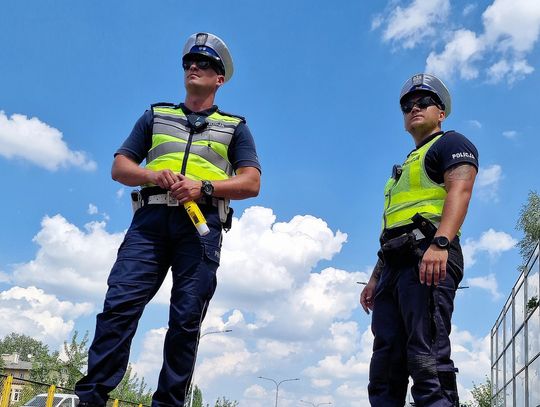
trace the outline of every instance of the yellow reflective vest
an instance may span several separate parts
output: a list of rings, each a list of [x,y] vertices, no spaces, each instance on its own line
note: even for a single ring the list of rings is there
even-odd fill
[[[385,208],[383,216],[383,230],[411,224],[411,218],[417,213],[438,224],[441,220],[444,203],[447,193],[443,184],[438,184],[431,180],[427,174],[424,163],[426,154],[429,149],[442,135],[441,134],[410,154],[402,166],[402,172],[398,179],[391,178],[387,181],[384,192],[385,196]]]
[[[208,124],[202,132],[193,134],[189,145],[190,133],[190,127],[185,113],[180,106],[164,105],[152,105],[153,121],[152,144],[147,156],[145,168],[156,171],[168,169],[176,173],[180,173],[187,147],[189,152],[185,174],[188,178],[198,180],[217,180],[228,179],[234,174],[234,170],[228,158],[228,149],[237,126],[244,121],[242,118],[224,113],[218,110],[205,118]]]

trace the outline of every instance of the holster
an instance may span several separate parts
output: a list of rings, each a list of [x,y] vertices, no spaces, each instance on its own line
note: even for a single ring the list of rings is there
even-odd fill
[[[396,237],[381,242],[381,249],[385,263],[394,266],[408,265],[417,263],[422,257],[424,252],[427,247],[426,242],[431,242],[438,228],[426,218],[417,213],[411,219],[415,227],[421,231],[425,238],[419,240],[413,232],[404,233]]]

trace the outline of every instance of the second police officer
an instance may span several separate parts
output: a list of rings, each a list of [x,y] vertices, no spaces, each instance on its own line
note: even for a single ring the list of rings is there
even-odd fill
[[[360,302],[366,312],[372,309],[373,353],[370,366],[368,391],[370,403],[377,407],[404,406],[409,376],[414,380],[411,392],[417,406],[444,407],[459,406],[456,379],[456,369],[451,358],[450,334],[455,292],[463,276],[463,258],[459,241],[460,229],[466,215],[478,167],[478,154],[474,145],[463,135],[454,131],[441,131],[442,122],[451,114],[451,97],[446,87],[440,79],[430,74],[418,74],[408,79],[402,87],[399,99],[406,131],[412,136],[415,146],[401,166],[395,166],[385,188],[385,201],[379,259],[370,279],[360,296]]]

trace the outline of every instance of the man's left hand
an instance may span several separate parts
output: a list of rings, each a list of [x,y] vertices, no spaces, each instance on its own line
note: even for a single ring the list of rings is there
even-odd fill
[[[181,204],[198,199],[202,196],[201,188],[203,182],[199,181],[192,180],[181,174],[178,174],[179,181],[174,183],[171,187],[170,190],[171,195],[181,203]]]
[[[446,277],[446,267],[448,256],[448,251],[437,247],[433,245],[431,245],[424,254],[419,266],[419,278],[421,283],[429,286],[433,283],[436,287],[442,279],[443,281]]]

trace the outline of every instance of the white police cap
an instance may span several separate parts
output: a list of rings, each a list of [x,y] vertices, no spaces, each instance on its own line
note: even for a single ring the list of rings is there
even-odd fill
[[[189,37],[184,47],[182,56],[184,57],[189,54],[201,54],[211,58],[217,62],[224,72],[225,82],[226,82],[233,76],[233,63],[231,55],[224,41],[215,35],[210,33],[196,33]]]
[[[426,91],[435,95],[443,105],[446,118],[451,114],[451,97],[447,88],[441,80],[433,75],[425,73],[421,73],[413,76],[406,81],[402,87],[400,94],[400,104],[406,96],[415,91]]]

